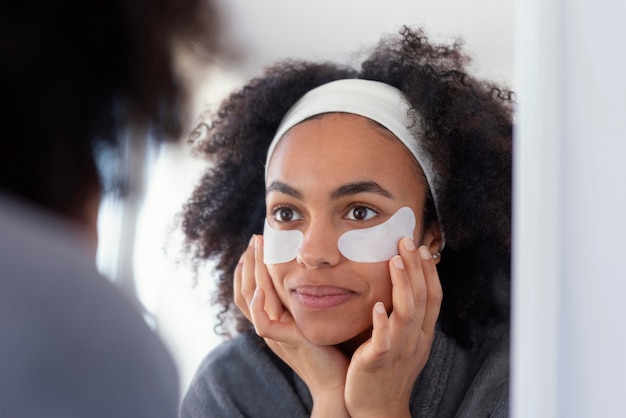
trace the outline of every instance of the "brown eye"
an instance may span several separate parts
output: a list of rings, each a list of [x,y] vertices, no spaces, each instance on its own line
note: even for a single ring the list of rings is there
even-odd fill
[[[289,222],[298,220],[303,219],[301,215],[293,209],[286,207],[276,209],[273,213],[274,218],[279,222]]]
[[[293,217],[293,210],[284,208],[279,210],[278,215],[279,220],[286,222],[291,221]]]
[[[355,206],[348,211],[347,218],[351,220],[361,221],[368,220],[372,218],[377,215],[377,212],[365,206]]]
[[[355,219],[359,220],[363,220],[367,218],[367,208],[359,207],[360,208],[355,208],[353,211],[353,215]]]

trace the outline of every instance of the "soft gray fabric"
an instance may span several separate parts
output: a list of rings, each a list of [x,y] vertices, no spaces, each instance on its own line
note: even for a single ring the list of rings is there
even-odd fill
[[[175,418],[178,414],[178,375],[172,359],[162,342],[156,337],[136,310],[109,281],[97,273],[94,261],[88,255],[84,238],[70,224],[0,196],[0,418],[81,418],[88,417],[105,418]]]
[[[312,402],[308,389],[301,379],[266,347],[260,347],[257,337],[240,335],[214,349],[202,363],[183,401],[182,418],[217,417],[248,418],[309,417],[312,407]],[[429,361],[417,380],[411,398],[412,417],[508,417],[509,361],[509,342],[508,327],[501,326],[488,330],[481,343],[470,350],[463,350],[456,343],[441,332],[437,332]]]

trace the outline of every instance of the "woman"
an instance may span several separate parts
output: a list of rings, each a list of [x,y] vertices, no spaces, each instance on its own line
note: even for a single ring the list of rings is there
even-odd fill
[[[233,322],[238,335],[216,348],[202,364],[183,402],[183,416],[506,416],[508,412],[508,361],[512,99],[490,84],[477,81],[463,72],[467,59],[458,46],[432,45],[422,32],[403,28],[398,39],[388,38],[379,45],[358,71],[340,66],[289,61],[275,66],[224,101],[211,127],[202,123],[193,134],[198,152],[215,159],[216,165],[205,174],[185,208],[183,228],[196,263],[215,257],[219,274],[217,300],[223,308],[219,322],[227,335]]]

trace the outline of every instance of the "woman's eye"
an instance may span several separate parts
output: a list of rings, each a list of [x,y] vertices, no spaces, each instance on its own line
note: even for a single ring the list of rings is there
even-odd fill
[[[273,214],[275,219],[279,222],[288,222],[302,219],[302,217],[299,213],[294,210],[290,208],[277,208]]]
[[[379,213],[367,207],[363,206],[357,206],[350,209],[347,214],[347,218],[351,220],[363,221],[371,219]]]

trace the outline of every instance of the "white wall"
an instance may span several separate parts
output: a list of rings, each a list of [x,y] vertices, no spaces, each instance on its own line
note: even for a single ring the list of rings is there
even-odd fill
[[[518,0],[517,33],[517,66],[519,98],[519,128],[515,139],[514,272],[513,413],[515,417],[608,417],[625,416],[626,336],[622,322],[626,315],[626,261],[623,238],[626,234],[626,193],[622,184],[626,177],[626,56],[624,52],[626,3],[607,0]]]

